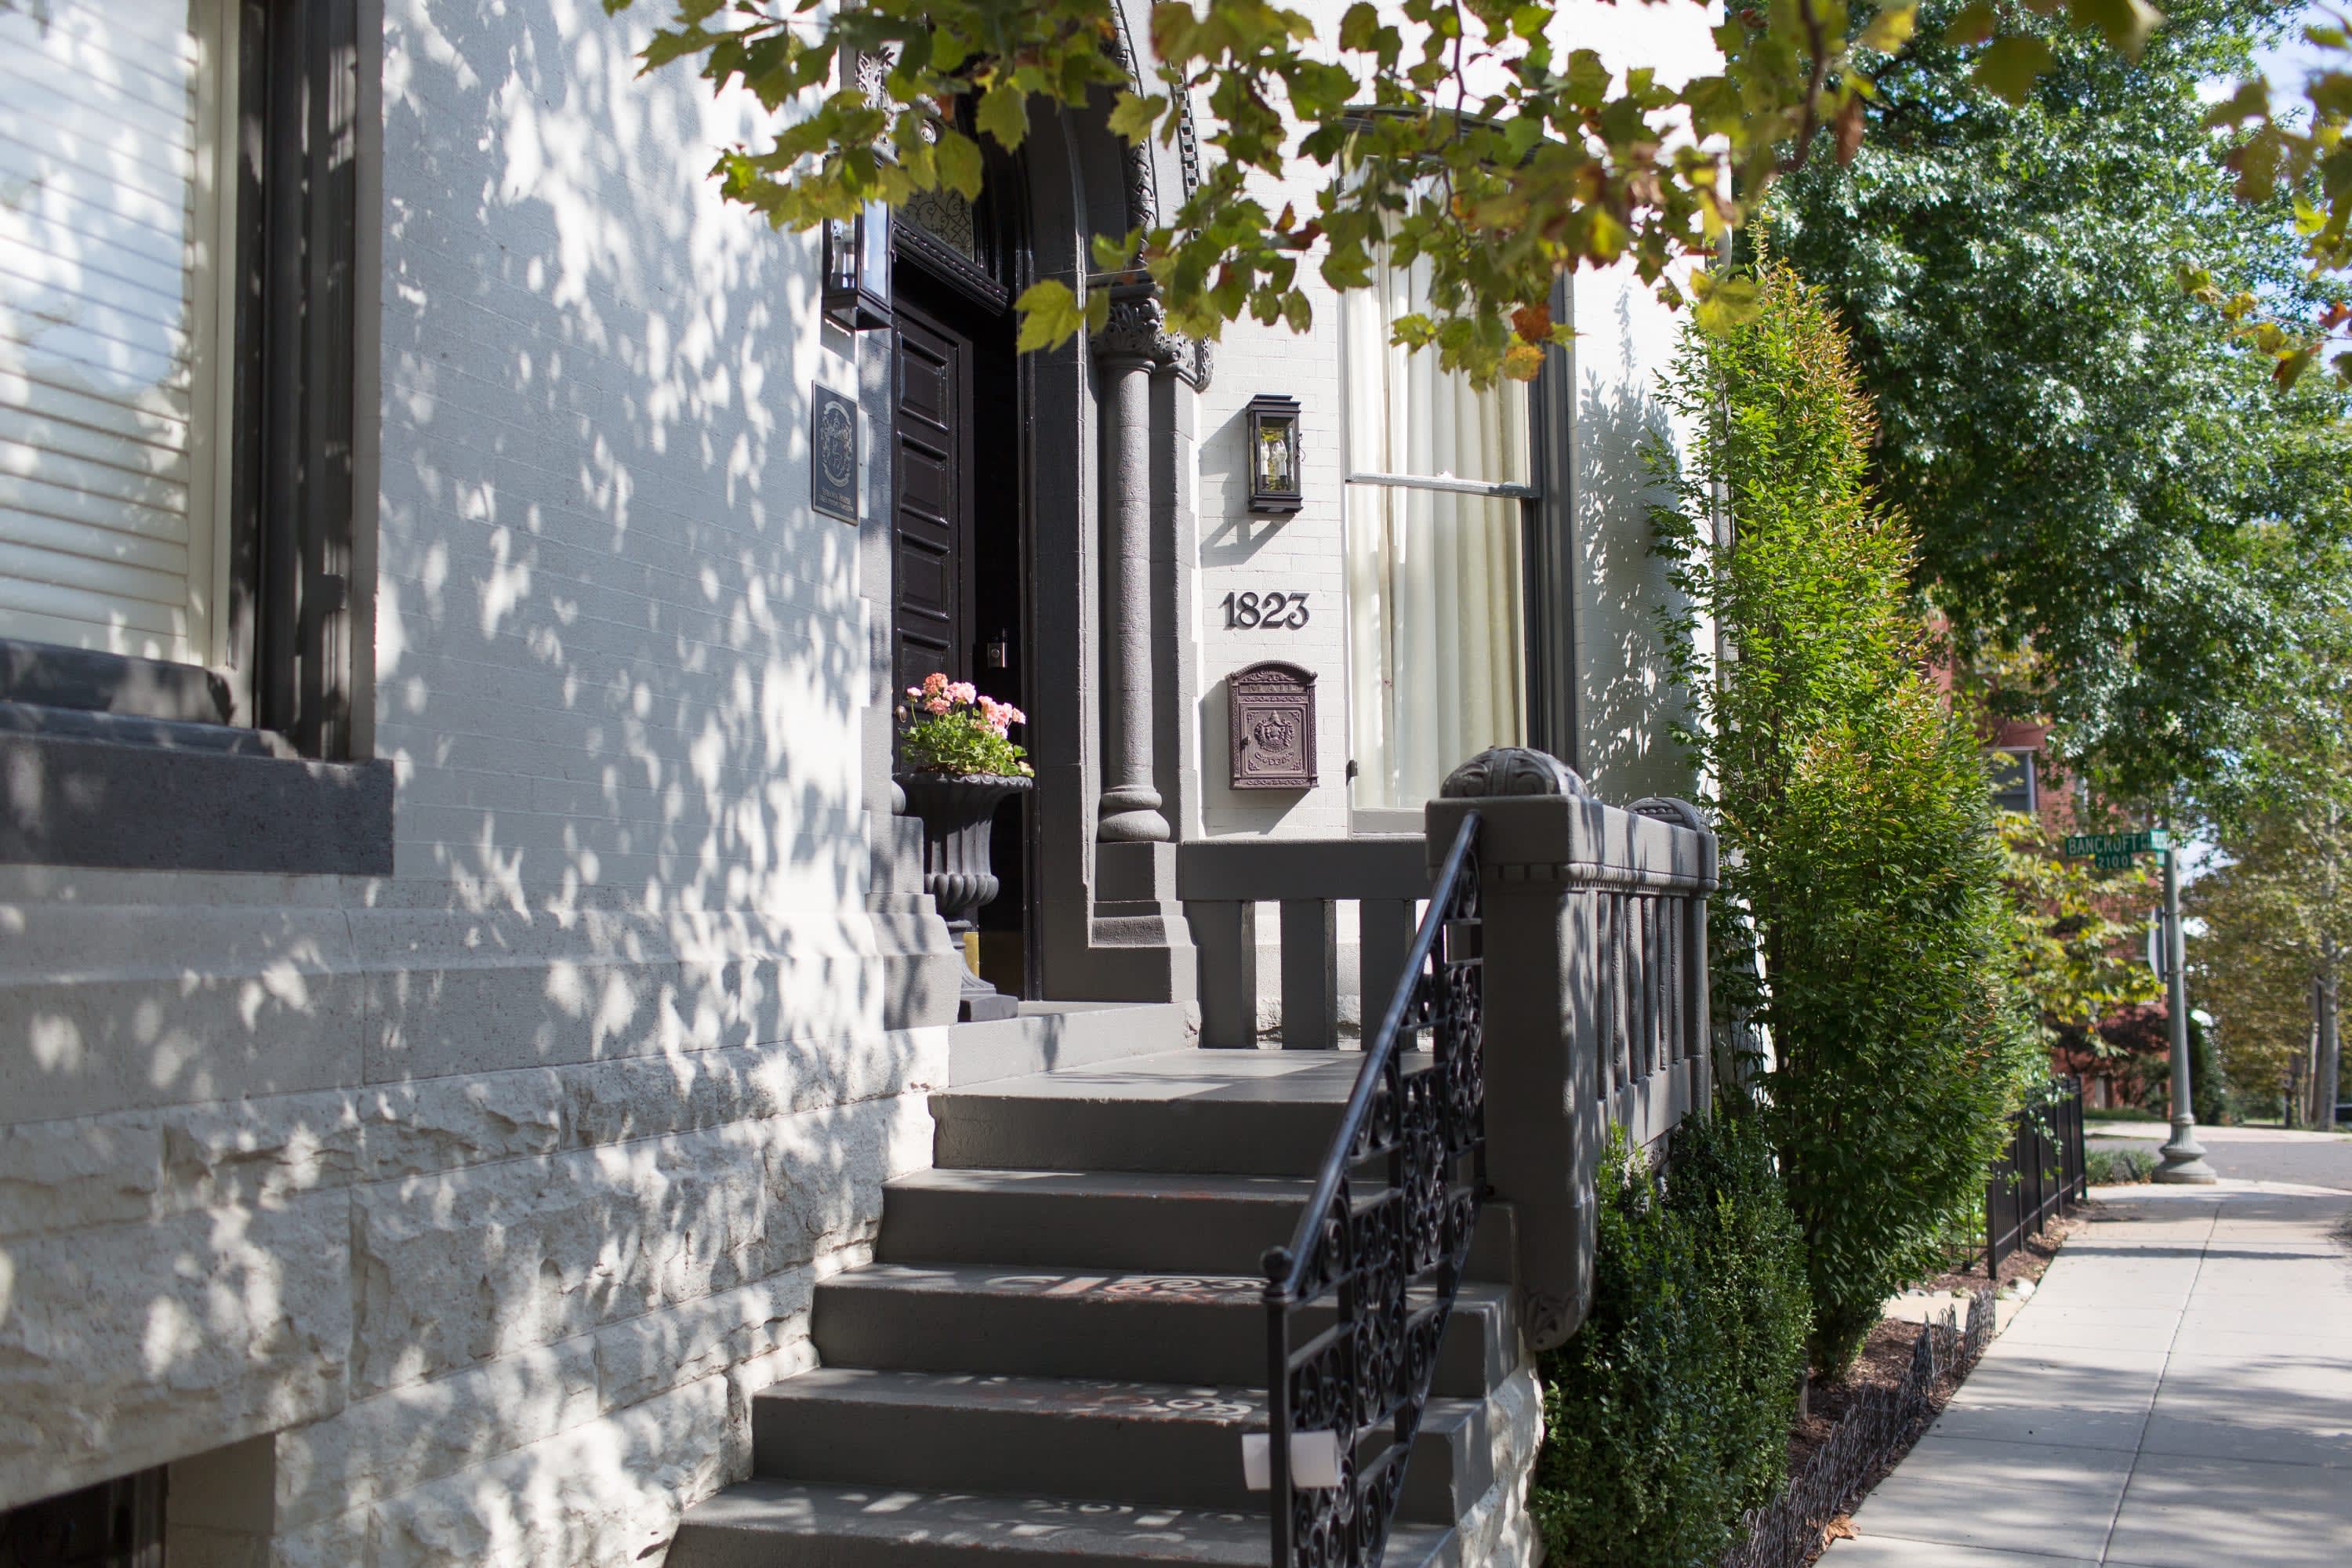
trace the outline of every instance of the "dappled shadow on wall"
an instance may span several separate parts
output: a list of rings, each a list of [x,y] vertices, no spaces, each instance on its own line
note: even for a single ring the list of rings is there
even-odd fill
[[[1671,435],[1667,416],[1644,384],[1631,378],[1585,374],[1577,388],[1573,525],[1580,556],[1578,587],[1580,769],[1599,796],[1625,801],[1654,794],[1681,796],[1691,792],[1685,762],[1671,731],[1685,711],[1674,677],[1665,616],[1680,602],[1668,582],[1665,562],[1654,553],[1650,509],[1671,500],[1671,491],[1651,469],[1649,452]]]
[[[688,77],[638,80],[629,39],[590,9],[394,5],[387,17],[375,752],[399,769],[396,877],[381,882],[257,878],[206,889],[198,930],[167,875],[40,873],[0,913],[5,983],[44,988],[6,1066],[12,1125],[0,1130],[0,1505],[375,1401],[363,1434],[342,1422],[278,1442],[278,1529],[322,1532],[374,1506],[372,1557],[493,1561],[528,1531],[547,1559],[622,1561],[660,1540],[670,1507],[740,1465],[717,1435],[740,1423],[743,1365],[791,1371],[813,1270],[871,1237],[882,1173],[912,1161],[928,1127],[899,1096],[935,1077],[934,1044],[877,1034],[887,999],[861,907],[867,877],[857,737],[871,663],[851,529],[809,510],[804,395],[814,377],[852,390],[855,366],[817,336],[813,245],[722,207],[705,178],[711,152],[746,129]]]

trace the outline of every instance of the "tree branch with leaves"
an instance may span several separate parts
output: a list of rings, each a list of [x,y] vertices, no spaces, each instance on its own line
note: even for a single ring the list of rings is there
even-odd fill
[[[1842,0],[1776,0],[1732,9],[1712,31],[1718,66],[1672,86],[1648,67],[1616,74],[1593,49],[1561,47],[1566,23],[1548,0],[1420,0],[1349,5],[1328,37],[1304,14],[1260,0],[1163,0],[1150,12],[1150,62],[1123,62],[1111,0],[876,0],[836,9],[801,0],[682,0],[643,52],[647,69],[689,61],[716,89],[747,88],[777,122],[771,141],[723,149],[714,168],[727,196],[801,231],[878,199],[897,207],[921,191],[980,194],[983,141],[1016,153],[1040,112],[1097,108],[1130,143],[1175,139],[1189,106],[1199,106],[1206,156],[1199,184],[1156,223],[1094,240],[1089,277],[1035,279],[1018,299],[1024,348],[1053,347],[1107,318],[1110,285],[1150,278],[1175,328],[1209,339],[1242,319],[1304,330],[1313,319],[1307,268],[1338,291],[1370,286],[1375,247],[1429,268],[1428,308],[1392,323],[1397,343],[1430,346],[1479,384],[1535,376],[1545,347],[1570,336],[1549,310],[1555,280],[1580,267],[1628,262],[1672,304],[1685,303],[1676,263],[1702,263],[1692,289],[1703,320],[1728,324],[1753,305],[1744,281],[1714,287],[1702,266],[1783,169],[1802,165],[1824,126],[1841,159],[1859,146],[1873,90],[1871,69],[1911,37],[1915,6],[1851,7]],[[2142,0],[2070,0],[2072,21],[2133,49],[2158,18]],[[2002,38],[1987,51],[1980,74],[1996,91],[2023,91],[2047,46]],[[1288,180],[1302,161],[1328,175],[1307,213],[1260,200],[1264,178]],[[888,62],[873,90],[842,63],[859,56]],[[1993,7],[1972,6],[1968,25],[1992,37]]]

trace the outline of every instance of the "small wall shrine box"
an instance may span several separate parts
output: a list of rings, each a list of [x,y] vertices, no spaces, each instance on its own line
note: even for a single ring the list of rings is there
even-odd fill
[[[1235,789],[1306,790],[1317,785],[1315,673],[1286,662],[1266,661],[1238,669],[1227,680],[1231,722],[1231,784]]]

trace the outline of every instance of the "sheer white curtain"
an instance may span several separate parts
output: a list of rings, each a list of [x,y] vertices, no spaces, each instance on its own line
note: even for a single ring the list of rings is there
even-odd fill
[[[1350,644],[1349,716],[1358,807],[1412,807],[1434,795],[1450,769],[1484,748],[1524,742],[1521,519],[1529,474],[1526,390],[1511,382],[1480,394],[1459,374],[1441,371],[1436,348],[1410,352],[1390,344],[1392,320],[1423,307],[1427,264],[1398,268],[1380,259],[1374,287],[1343,296],[1349,458],[1345,528]]]

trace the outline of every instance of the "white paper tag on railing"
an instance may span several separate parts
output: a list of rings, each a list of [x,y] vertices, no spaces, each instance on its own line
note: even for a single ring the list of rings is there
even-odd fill
[[[1340,1485],[1338,1434],[1330,1431],[1292,1434],[1289,1453],[1292,1487],[1296,1489],[1331,1489]],[[1242,1435],[1245,1488],[1251,1490],[1270,1489],[1270,1434],[1256,1433]]]

